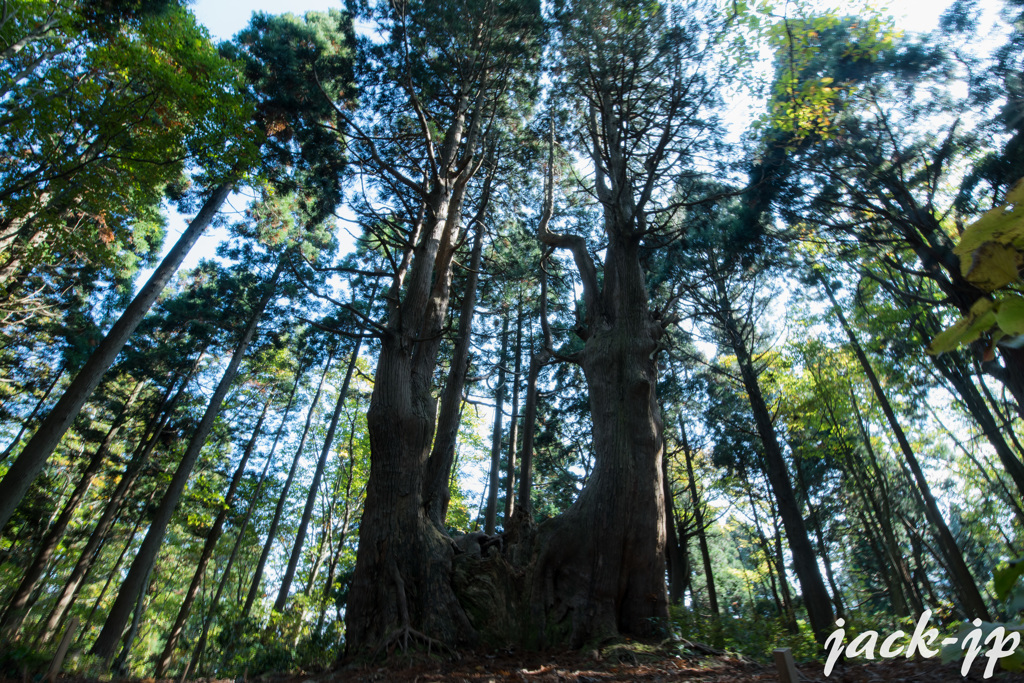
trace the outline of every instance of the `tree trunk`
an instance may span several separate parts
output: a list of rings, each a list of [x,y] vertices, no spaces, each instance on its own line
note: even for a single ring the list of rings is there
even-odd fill
[[[471,359],[470,348],[482,252],[484,227],[482,219],[486,209],[490,183],[490,176],[484,188],[483,203],[474,222],[476,227],[469,268],[459,319],[458,329],[450,368],[441,401],[433,447],[426,467],[424,501],[428,516],[441,530],[445,530],[446,515],[450,499],[449,481],[451,477],[458,434],[465,381]]]
[[[508,319],[507,315],[503,317],[501,336],[501,344],[498,363],[498,372],[497,385],[495,389],[495,414],[492,432],[491,458],[488,482],[488,494],[486,506],[484,532],[490,536],[495,533],[496,521],[496,512],[499,482],[500,462],[502,439],[502,422],[506,390],[505,369],[508,341]]]
[[[287,601],[289,589],[297,568],[308,527],[316,500],[320,484],[345,402],[358,356],[361,341],[361,337],[356,339],[344,381],[340,390],[317,464],[313,480],[308,493],[306,503],[291,554],[274,607],[277,612],[283,611]]]
[[[39,645],[45,645],[56,633],[58,628],[74,601],[96,557],[101,544],[120,509],[125,498],[156,446],[177,404],[198,368],[205,352],[204,348],[198,355],[190,371],[173,397],[169,401],[165,400],[152,417],[144,432],[143,437],[110,496],[102,513],[71,574],[65,583],[38,638]]]
[[[286,262],[286,255],[281,255],[273,274],[264,287],[264,294],[253,311],[222,377],[195,432],[192,437],[155,514],[149,530],[121,587],[102,630],[90,651],[104,659],[110,659],[121,636],[133,605],[143,589],[145,579],[154,563],[172,515],[177,506],[188,479],[218,415],[222,404],[234,380],[248,345],[255,335],[260,317],[271,299]]]
[[[515,512],[516,472],[516,462],[518,438],[520,382],[521,378],[522,344],[522,330],[523,318],[521,300],[517,304],[517,324],[514,348],[515,357],[512,396],[506,476],[505,505],[503,521],[503,528],[506,532],[510,529]]]
[[[1024,496],[1024,465],[1017,456],[1006,441],[992,413],[974,382],[970,372],[965,369],[960,352],[956,351],[930,357],[932,362],[961,398],[963,405],[975,421],[995,451],[1004,470],[1011,478],[1015,486],[1018,498]]]
[[[709,606],[716,620],[720,615],[712,564],[706,534],[707,525],[703,515],[703,504],[697,489],[692,460],[692,454],[682,416],[680,416],[679,423],[680,433],[686,467],[689,489],[694,508],[696,529],[708,593]]]
[[[147,518],[149,506],[153,500],[155,492],[153,492],[147,498],[140,512],[136,517],[134,524],[121,551],[100,592],[95,600],[87,618],[83,623],[92,624],[95,615],[115,577],[120,577],[120,567],[138,532],[143,522]],[[80,642],[89,629],[84,627],[76,640],[76,645]]]
[[[27,431],[30,425],[45,404],[53,390],[67,369],[67,365],[63,364],[58,371],[54,373],[54,377],[47,387],[43,395],[36,403],[31,413],[22,423],[17,434],[3,451],[0,455],[0,463],[4,463],[11,454],[16,448],[25,432]]]
[[[957,595],[969,619],[978,618],[990,620],[989,611],[966,564],[953,536],[945,522],[911,446],[873,369],[854,332],[850,327],[829,286],[823,283],[823,287],[862,367],[911,472],[924,502],[926,517],[934,528],[941,552],[949,567]],[[1023,470],[1024,465],[1014,459]]]
[[[130,410],[143,388],[143,382],[136,383],[130,394],[82,473],[74,490],[66,501],[60,514],[50,526],[38,547],[32,562],[26,569],[21,582],[10,599],[0,625],[4,630],[8,638],[12,638],[20,628],[26,614],[29,598],[46,568],[67,527],[107,457],[111,445],[127,418]]]
[[[788,470],[771,417],[771,413],[762,394],[755,368],[745,340],[736,323],[730,302],[724,290],[724,284],[719,279],[719,306],[730,344],[733,348],[755,420],[757,431],[763,444],[765,469],[776,499],[793,558],[793,567],[799,580],[811,627],[817,640],[822,644],[834,628],[830,596],[824,584],[796,496],[793,490]]]
[[[248,505],[233,546],[220,578],[217,589],[210,603],[210,610],[203,622],[200,636],[193,650],[192,655],[181,676],[182,681],[187,680],[188,673],[193,671],[204,649],[209,627],[212,621],[213,613],[219,604],[233,565],[236,559],[252,516],[258,503],[281,436],[288,421],[288,417],[294,404],[294,399],[304,371],[304,366],[300,363],[289,397],[287,405],[267,456],[261,474]]]
[[[268,398],[259,417],[230,483],[220,510],[207,536],[198,560],[196,568],[177,615],[169,631],[165,647],[157,660],[154,677],[163,678],[170,664],[176,645],[190,613],[192,605],[199,591],[207,567],[222,533],[224,524],[233,504],[236,491],[244,475],[246,467],[260,435],[265,418],[271,402]]]
[[[201,209],[117,321],[96,348],[11,466],[0,483],[0,533],[2,533],[15,509],[43,469],[54,450],[129,338],[171,278],[186,255],[216,214],[232,189],[232,183],[225,183],[214,190]]]
[[[651,314],[637,241],[628,232],[619,208],[605,207],[606,222],[616,222],[609,230],[601,301],[597,302],[596,279],[589,276],[591,264],[583,263],[588,315],[591,322],[581,358],[591,407],[595,466],[583,490],[570,508],[539,535],[539,556],[533,574],[533,605],[541,620],[536,626],[542,644],[568,643],[573,648],[622,633],[649,637],[668,619],[668,598],[665,582],[665,506],[662,473],[663,442],[661,417],[656,394],[658,342],[664,330]],[[541,241],[557,242],[542,226]],[[523,481],[527,476],[527,447],[524,442]],[[546,309],[541,310],[547,343]],[[540,365],[534,361],[532,375]]]
[[[668,469],[668,458],[664,457],[662,461],[662,475],[664,490],[667,538],[666,543],[666,559],[669,581],[669,602],[677,605],[681,603],[686,582],[684,573],[687,569],[680,540],[676,532],[674,505],[674,497],[672,493]]]
[[[429,519],[425,507],[426,467],[434,434],[436,408],[431,387],[450,295],[452,265],[467,174],[447,175],[457,152],[446,145],[439,173],[425,202],[427,217],[414,250],[406,282],[396,275],[387,298],[391,303],[386,327],[381,332],[381,342],[367,422],[371,449],[371,464],[354,573],[346,617],[346,646],[348,656],[370,654],[397,642],[445,643],[472,642],[477,638],[451,586],[453,547],[450,539]],[[461,122],[457,119],[446,140],[460,139]]]
[[[277,502],[266,541],[263,546],[240,617],[240,621],[244,621],[248,617],[258,592],[265,566],[274,542],[290,489],[295,477],[304,447],[306,443],[315,411],[320,399],[325,379],[333,360],[333,350],[326,363],[314,396],[309,408],[303,431],[284,486]]]

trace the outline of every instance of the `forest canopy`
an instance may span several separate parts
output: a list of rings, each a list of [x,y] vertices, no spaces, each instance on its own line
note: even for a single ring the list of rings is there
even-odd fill
[[[923,613],[954,637],[978,623],[1022,633],[1024,541],[1024,13],[1022,0],[954,0],[932,33],[908,33],[874,6],[696,0],[350,0],[322,13],[256,14],[233,39],[216,44],[183,0],[14,0],[0,5],[0,677],[42,672],[71,645],[65,671],[92,677],[219,678],[314,670],[410,655],[452,657],[462,652],[582,650],[638,640],[677,653],[732,651],[759,660],[786,646],[801,660],[824,659],[830,633],[910,630]],[[196,259],[197,242],[215,230],[220,244]],[[1006,670],[1024,666],[1020,652],[1001,661]]]

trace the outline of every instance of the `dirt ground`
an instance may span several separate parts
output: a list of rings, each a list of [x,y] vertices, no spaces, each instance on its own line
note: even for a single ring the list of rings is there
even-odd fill
[[[513,653],[481,655],[448,662],[354,668],[291,679],[286,683],[366,683],[373,682],[424,683],[450,681],[454,683],[557,682],[587,683],[684,681],[714,683],[755,683],[780,681],[779,675],[773,666],[727,656],[692,658],[670,658],[639,660],[629,654],[597,659],[594,653],[567,652],[517,656]],[[976,662],[967,679],[961,676],[958,663],[943,665],[937,660],[908,661],[904,659],[838,665],[826,679],[821,663],[798,666],[801,683],[863,683],[885,681],[899,683],[985,680],[983,674],[985,661]],[[986,680],[1024,683],[1024,674],[1001,672]],[[270,679],[264,683],[278,683]]]
[[[653,683],[679,681],[710,683],[765,683],[781,681],[775,667],[732,656],[659,657],[628,652],[602,656],[595,652],[524,653],[507,652],[465,655],[458,659],[393,661],[387,665],[346,667],[330,672],[300,674],[280,674],[232,679],[197,679],[188,683],[478,683],[543,682],[590,683],[635,682]],[[989,680],[1004,683],[1024,683],[1024,673],[998,672],[988,680],[983,678],[985,660],[976,662],[966,678],[961,676],[959,663],[941,664],[938,659],[910,661],[896,659],[871,662],[839,664],[826,679],[822,664],[798,665],[800,683],[933,683]],[[134,679],[109,683],[180,683],[175,680]],[[95,680],[77,677],[60,677],[60,683],[99,683]],[[7,679],[0,676],[0,683],[29,683],[40,678]]]

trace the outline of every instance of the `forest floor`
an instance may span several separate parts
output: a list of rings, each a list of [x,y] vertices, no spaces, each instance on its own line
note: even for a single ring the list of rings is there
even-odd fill
[[[766,683],[780,680],[776,667],[726,655],[691,658],[632,655],[595,658],[595,653],[565,652],[539,654],[504,654],[467,656],[458,661],[409,663],[405,666],[375,666],[347,669],[298,678],[270,677],[262,679],[262,683],[431,683],[445,681],[456,683],[555,682],[578,683],[690,681],[712,683]],[[901,659],[850,664],[836,667],[826,679],[820,662],[798,666],[801,683],[863,683],[885,681],[897,683],[927,683],[949,681],[979,681],[1024,682],[1024,674],[997,673],[989,679],[982,678],[986,660],[977,661],[967,678],[960,676],[959,663],[941,664],[937,659],[912,661]]]
[[[282,673],[232,679],[192,679],[189,683],[486,683],[536,682],[595,683],[628,682],[654,683],[678,681],[697,683],[770,683],[781,680],[774,666],[735,656],[678,657],[627,651],[599,656],[595,652],[567,651],[569,652],[466,654],[455,660],[393,657],[389,664],[342,668],[323,673]],[[821,663],[798,664],[799,683],[930,683],[986,680],[1003,683],[1024,683],[1024,673],[998,672],[986,679],[983,675],[986,659],[979,659],[966,677],[960,676],[960,662],[943,664],[937,659],[898,659],[840,664],[826,677]],[[101,679],[106,683],[178,683],[172,679],[157,681],[151,678],[138,679]],[[99,683],[98,679],[76,676],[61,676],[58,683]],[[26,683],[39,677],[6,678],[0,674],[0,683]]]

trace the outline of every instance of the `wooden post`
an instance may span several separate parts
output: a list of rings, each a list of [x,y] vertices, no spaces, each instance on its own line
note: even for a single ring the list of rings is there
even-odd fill
[[[773,651],[773,655],[774,659],[781,683],[799,683],[799,675],[794,662],[790,648],[778,648]]]
[[[73,616],[70,620],[67,628],[55,654],[45,678],[50,683],[54,683],[62,668],[63,662],[79,624],[79,620],[77,616]]]

